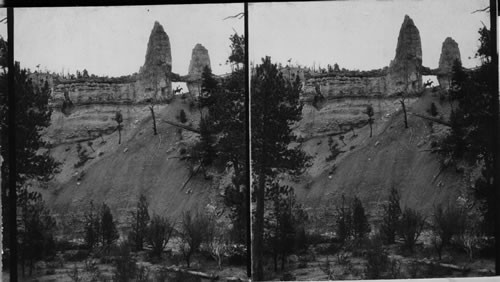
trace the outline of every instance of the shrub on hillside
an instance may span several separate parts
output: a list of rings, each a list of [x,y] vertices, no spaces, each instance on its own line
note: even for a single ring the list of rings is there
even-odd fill
[[[383,274],[384,275],[388,268],[389,264],[389,258],[387,253],[382,247],[382,241],[380,236],[376,236],[369,241],[369,245],[365,257],[367,261],[365,271],[365,275],[367,279],[377,279],[384,278]]]
[[[187,117],[185,111],[182,109],[181,108],[179,115],[179,121],[182,123],[186,123],[187,121]]]
[[[136,263],[135,259],[130,255],[130,250],[128,244],[122,243],[119,247],[119,254],[115,260],[115,268],[114,272],[113,281],[120,281],[127,282],[135,278],[138,269]]]
[[[436,106],[434,102],[432,102],[429,109],[427,111],[430,115],[434,116],[434,117],[438,115],[438,111]]]
[[[158,215],[154,215],[147,229],[146,239],[151,248],[152,255],[158,258],[161,258],[161,254],[170,239],[175,227],[173,225],[167,218],[162,217]]]
[[[423,215],[419,212],[408,207],[407,206],[402,214],[399,226],[399,233],[404,241],[404,247],[408,249],[412,253],[416,243],[424,227],[425,223],[425,219]]]
[[[342,151],[338,148],[338,144],[335,142],[334,142],[332,137],[330,136],[328,139],[328,144],[330,152],[330,154],[326,159],[327,162],[334,160]]]
[[[190,267],[191,259],[193,254],[199,251],[200,245],[205,239],[208,232],[207,228],[209,220],[207,216],[199,211],[194,214],[190,212],[184,212],[182,220],[182,228],[180,234],[182,242],[180,247],[188,268]]]
[[[442,256],[442,251],[446,246],[450,244],[452,237],[459,234],[462,229],[463,224],[464,220],[464,214],[457,208],[449,206],[445,209],[439,204],[435,209],[433,217],[433,222],[432,226],[433,230],[433,244],[436,251],[440,260]]]

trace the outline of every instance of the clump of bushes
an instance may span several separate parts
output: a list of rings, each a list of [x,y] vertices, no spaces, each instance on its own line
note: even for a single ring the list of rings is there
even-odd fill
[[[119,253],[115,260],[115,267],[113,281],[122,281],[126,282],[136,277],[138,270],[135,259],[131,256],[129,247],[126,243],[122,243],[119,247]]]
[[[182,123],[186,123],[187,121],[187,117],[185,111],[182,109],[181,108],[179,115],[179,121]]]
[[[78,168],[84,165],[90,158],[87,154],[87,152],[82,146],[80,143],[77,143],[77,152],[79,160],[78,161],[74,166],[74,168]]]
[[[432,102],[429,109],[427,111],[430,115],[434,117],[438,115],[438,111],[436,106],[434,102]]]
[[[335,142],[334,142],[332,137],[330,136],[328,139],[328,144],[330,152],[330,154],[331,155],[327,156],[326,161],[329,161],[327,162],[334,160],[342,151],[338,148],[338,144]]]

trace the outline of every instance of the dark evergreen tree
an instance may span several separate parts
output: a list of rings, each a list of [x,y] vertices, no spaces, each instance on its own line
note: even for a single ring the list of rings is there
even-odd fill
[[[187,119],[185,111],[182,109],[181,108],[179,115],[179,121],[182,123],[186,123],[187,121]]]
[[[483,228],[486,233],[490,235],[494,233],[495,220],[497,216],[495,198],[495,187],[493,180],[496,174],[494,153],[497,147],[496,135],[490,133],[497,132],[498,118],[496,114],[498,107],[497,76],[498,68],[495,62],[499,60],[491,40],[491,31],[484,27],[479,30],[480,44],[476,56],[480,58],[482,63],[476,70],[465,70],[458,61],[454,63],[450,95],[451,99],[457,101],[458,105],[451,113],[450,118],[451,130],[448,136],[442,141],[440,151],[446,163],[455,163],[460,160],[464,160],[471,165],[479,164],[481,171],[481,175],[472,180],[473,184],[471,188],[474,192],[484,216]]]
[[[218,83],[216,79],[215,79],[209,66],[205,66],[202,73],[202,77],[201,92],[199,98],[199,102],[200,108],[212,106],[214,102],[214,96],[216,91],[218,87]]]
[[[281,172],[287,172],[293,174],[299,174],[306,165],[307,159],[303,151],[298,147],[290,148],[289,144],[297,139],[292,132],[291,125],[301,118],[302,105],[299,100],[301,85],[298,75],[295,81],[291,82],[286,81],[276,65],[271,63],[270,57],[266,57],[256,69],[251,81],[252,85],[251,102],[251,125],[252,163],[254,176],[255,206],[253,233],[253,255],[254,279],[258,281],[264,279],[263,266],[263,236],[265,193],[266,184],[271,182],[276,175]]]
[[[345,197],[346,196],[342,195],[342,202],[340,208],[337,209],[337,222],[336,220],[337,228],[337,237],[342,243],[346,240],[351,239],[350,238],[352,234],[352,216],[351,209],[347,206],[346,205],[345,201]]]
[[[117,123],[117,128],[119,135],[119,139],[118,144],[121,144],[121,131],[123,127],[122,125],[123,119],[123,117],[120,111],[117,111],[115,114],[115,120]]]
[[[338,64],[336,62],[334,65],[334,70],[332,71],[336,72],[340,72],[340,69]]]
[[[395,240],[402,211],[400,207],[400,195],[398,190],[394,187],[392,187],[390,193],[387,203],[383,205],[383,212],[381,228],[381,234],[383,239],[386,244],[394,244]]]
[[[101,223],[100,229],[101,237],[101,242],[105,252],[109,253],[110,248],[119,238],[119,234],[117,230],[115,221],[113,220],[113,216],[109,207],[103,202],[101,209],[101,213],[100,217]]]
[[[372,105],[370,104],[371,105],[367,105],[365,112],[368,117],[368,123],[370,127],[370,137],[372,137],[372,127],[374,120],[373,118],[374,114],[374,110]]]
[[[12,206],[17,204],[18,210],[28,210],[39,205],[38,201],[39,197],[38,193],[28,189],[26,182],[34,179],[36,184],[49,180],[57,169],[59,164],[51,156],[47,149],[49,144],[41,138],[41,131],[50,125],[51,110],[48,104],[50,93],[48,82],[44,82],[42,86],[35,85],[28,76],[28,72],[20,67],[19,62],[15,63],[11,71],[14,77],[15,109],[15,128],[8,128],[9,106],[7,88],[7,72],[4,64],[6,61],[5,57],[7,53],[5,40],[0,39],[1,69],[0,80],[0,153],[3,159],[1,170],[3,235],[3,246],[8,246],[16,243],[10,241],[11,225],[8,220],[10,218]],[[9,178],[10,150],[15,150],[16,159],[12,161],[16,164],[16,180]],[[17,203],[9,190],[12,181],[16,181],[16,195],[25,194],[29,196],[17,197]],[[15,144],[9,144],[9,131],[15,135]],[[45,216],[43,212],[34,215]],[[5,251],[4,256],[10,255]],[[17,217],[18,221],[23,213]],[[39,222],[44,221],[40,217]],[[16,271],[11,268],[12,272]]]
[[[356,239],[361,239],[366,237],[370,231],[371,229],[363,206],[362,203],[358,197],[355,197],[353,201],[352,208],[352,228],[353,234]]]
[[[56,223],[50,212],[45,206],[40,194],[23,191],[19,196],[19,201],[25,203],[19,211],[18,230],[18,242],[20,262],[23,276],[25,275],[25,265],[29,266],[29,276],[33,274],[34,263],[50,255],[55,255],[55,242],[53,237],[53,233],[56,227]],[[24,199],[26,197],[31,199]]]
[[[264,225],[264,236],[266,249],[271,250],[274,262],[275,271],[278,271],[278,258],[281,258],[281,270],[284,270],[286,257],[294,251],[294,245],[298,227],[303,223],[304,218],[298,210],[298,206],[295,200],[295,195],[292,187],[288,186],[283,186],[274,181],[270,186],[266,187],[266,199],[269,203]]]
[[[101,233],[100,231],[101,227],[100,220],[100,213],[96,211],[94,206],[93,201],[90,201],[89,208],[86,212],[84,218],[84,239],[87,247],[91,250],[98,246],[100,242]]]
[[[232,168],[232,184],[225,187],[224,201],[231,211],[231,216],[233,223],[233,228],[232,232],[234,239],[243,244],[247,240],[246,235],[248,215],[247,193],[246,180],[248,176],[246,172],[247,141],[246,119],[248,115],[245,102],[246,98],[245,75],[245,37],[235,33],[230,37],[231,45],[231,54],[227,62],[232,66],[232,73],[217,84],[208,67],[204,72],[202,84],[202,93],[199,106],[206,107],[206,114],[200,124],[201,138],[205,140],[204,144],[206,160],[210,163],[212,159],[220,165]]]
[[[149,225],[150,218],[148,210],[149,205],[145,196],[145,195],[141,194],[135,211],[131,212],[132,222],[131,227],[132,229],[129,235],[130,240],[131,240],[135,247],[135,250],[139,251],[143,250],[143,245],[145,241],[147,233],[148,223]]]

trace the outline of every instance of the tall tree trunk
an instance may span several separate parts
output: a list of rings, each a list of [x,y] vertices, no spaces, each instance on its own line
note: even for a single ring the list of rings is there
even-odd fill
[[[153,127],[154,135],[157,135],[156,118],[155,117],[154,107],[153,109],[154,106],[152,105],[148,108],[150,109],[153,121]]]
[[[285,265],[286,255],[284,251],[282,254],[281,269],[281,271],[284,271],[285,267]]]
[[[253,230],[254,231],[253,242],[253,273],[253,281],[261,281],[264,279],[263,266],[263,234],[264,212],[265,188],[265,177],[263,169],[261,167],[259,177],[259,181],[256,193],[256,201],[255,222]]]
[[[370,137],[372,137],[372,122],[369,123],[370,127]]]
[[[120,128],[118,129],[119,135],[119,144],[121,144],[121,129]]]
[[[274,271],[277,272],[278,270],[278,255],[276,251],[273,255],[274,267]]]
[[[407,117],[406,107],[404,101],[404,99],[401,99],[400,102],[401,103],[404,115],[404,118],[405,128],[408,128]]]

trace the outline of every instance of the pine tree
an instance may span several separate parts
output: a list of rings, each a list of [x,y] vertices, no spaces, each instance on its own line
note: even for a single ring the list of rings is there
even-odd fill
[[[307,159],[304,152],[297,148],[290,148],[289,144],[297,139],[292,132],[291,125],[301,118],[302,105],[299,100],[301,85],[298,75],[293,83],[286,81],[278,70],[276,64],[272,64],[270,57],[266,57],[256,69],[251,81],[252,85],[251,102],[252,161],[253,171],[256,180],[254,185],[256,207],[253,234],[253,254],[254,280],[263,280],[263,236],[265,189],[266,185],[280,172],[286,172],[298,175],[306,165]]]
[[[400,199],[400,195],[398,191],[395,187],[392,187],[389,196],[388,203],[383,205],[383,212],[381,229],[381,233],[385,243],[387,244],[391,244],[395,242],[395,238],[397,233],[399,222],[401,216]]]
[[[368,123],[370,127],[370,137],[372,137],[372,127],[374,120],[373,118],[374,114],[374,110],[372,105],[370,104],[371,105],[367,105],[366,110],[365,112],[368,117]]]
[[[116,224],[114,220],[113,221],[113,216],[109,207],[103,202],[101,209],[101,213],[100,217],[101,223],[100,227],[101,235],[101,242],[104,249],[106,253],[109,253],[110,248],[119,238],[119,234],[116,228]]]
[[[496,174],[494,153],[497,147],[497,137],[491,132],[497,132],[498,118],[496,114],[498,110],[498,94],[497,90],[498,58],[495,47],[491,39],[491,31],[484,27],[479,30],[479,37],[480,46],[475,56],[480,58],[482,63],[476,70],[465,70],[459,62],[455,62],[453,69],[452,82],[450,90],[450,98],[458,102],[458,107],[454,108],[450,115],[451,130],[448,136],[442,141],[440,151],[444,159],[453,163],[464,160],[471,165],[480,164],[481,175],[472,180],[475,184],[471,186],[484,216],[483,228],[488,234],[493,235],[497,215],[495,197],[496,188],[493,180]]]
[[[31,277],[35,262],[42,259],[51,254],[55,254],[55,241],[53,235],[56,227],[56,223],[50,212],[45,206],[40,194],[24,192],[19,195],[20,201],[26,203],[19,211],[18,230],[18,240],[20,264],[21,264],[23,277],[25,273],[25,265],[27,264],[29,268],[29,274]],[[22,199],[26,197],[31,199]]]
[[[120,111],[117,111],[115,114],[115,120],[117,123],[117,128],[119,135],[119,139],[118,144],[121,144],[121,131],[123,127],[122,125],[123,119],[123,117]]]
[[[352,215],[351,210],[345,203],[345,197],[346,196],[342,195],[342,200],[341,207],[337,209],[337,222],[336,220],[337,228],[337,238],[342,242],[349,239],[351,237],[352,233]]]
[[[99,245],[101,235],[100,230],[101,225],[100,222],[100,213],[96,212],[95,207],[92,200],[90,201],[89,208],[85,214],[84,219],[84,239],[87,247],[91,250]]]
[[[218,83],[216,79],[215,79],[209,66],[205,66],[202,73],[202,79],[201,92],[199,98],[199,102],[200,108],[213,106],[214,101],[214,97],[215,93],[218,87]]]
[[[186,123],[187,121],[187,119],[185,111],[182,109],[181,108],[179,115],[179,121],[182,123]]]
[[[353,201],[352,212],[353,235],[357,239],[361,239],[365,237],[370,231],[370,226],[363,206],[362,203],[358,197],[355,197]]]
[[[246,99],[245,49],[245,37],[236,33],[230,37],[231,45],[231,54],[228,59],[228,63],[231,64],[232,70],[231,74],[216,84],[209,68],[205,68],[202,84],[202,93],[200,101],[200,107],[206,107],[206,114],[200,124],[201,137],[203,144],[205,158],[210,164],[212,160],[220,164],[232,168],[232,184],[225,187],[224,200],[231,212],[234,239],[243,244],[247,239],[248,216],[249,211],[247,181],[246,165],[247,151],[247,121],[248,115],[245,103]]]
[[[131,227],[132,229],[129,235],[131,240],[135,246],[135,250],[139,251],[143,250],[143,245],[146,238],[147,230],[150,219],[148,209],[149,205],[145,196],[145,195],[141,194],[135,211],[131,212],[132,222]]]
[[[16,250],[15,243],[10,241],[11,225],[8,220],[11,216],[12,205],[17,205],[18,209],[27,209],[37,205],[38,193],[33,191],[29,191],[26,184],[29,179],[39,183],[49,180],[57,170],[59,163],[53,159],[48,150],[44,150],[50,145],[40,137],[42,130],[50,125],[51,110],[48,103],[51,92],[47,81],[40,87],[34,84],[28,76],[28,72],[16,62],[11,71],[14,77],[15,109],[15,128],[9,128],[9,118],[11,108],[7,107],[8,103],[7,82],[7,73],[4,65],[1,66],[3,70],[0,75],[0,153],[3,159],[1,178],[2,192],[3,246],[13,246],[12,250]],[[11,163],[9,151],[15,150],[16,179],[15,177],[16,195],[10,193],[9,188],[14,180],[10,178],[9,165]],[[0,43],[0,54],[7,54],[5,42],[1,38]],[[15,144],[9,143],[9,132],[15,135]],[[12,277],[16,277],[17,269],[14,267],[10,269]],[[5,58],[0,58],[0,62],[5,62]],[[22,193],[29,196],[19,197]]]

